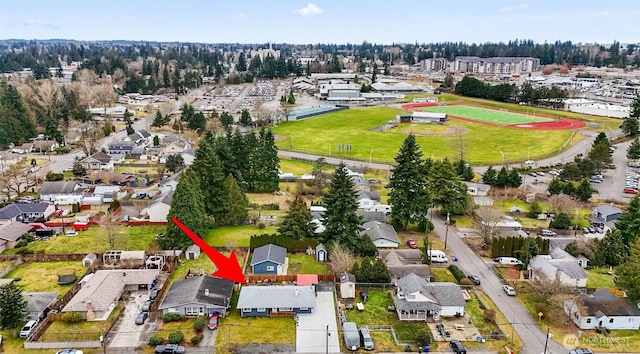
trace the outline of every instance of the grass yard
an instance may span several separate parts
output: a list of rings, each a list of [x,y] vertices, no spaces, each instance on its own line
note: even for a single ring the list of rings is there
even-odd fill
[[[204,239],[209,245],[216,247],[249,247],[250,237],[257,234],[269,234],[277,232],[277,228],[272,226],[268,226],[264,228],[260,228],[254,225],[247,225],[243,226],[226,226],[210,229],[205,236]]]
[[[171,282],[178,280],[184,279],[188,271],[197,272],[201,270],[205,272],[206,274],[210,274],[216,270],[216,268],[212,261],[202,252],[199,258],[194,260],[182,260],[180,264],[177,266],[172,275],[170,281]],[[239,264],[241,268],[244,266],[244,259],[246,258],[246,254],[237,252],[235,252]],[[230,252],[221,252],[227,257],[229,257]]]
[[[107,321],[83,321],[79,323],[72,324],[66,323],[60,320],[52,322],[52,323],[41,338],[42,341],[71,341],[94,340],[100,336],[102,332],[108,328],[109,324],[116,321],[120,313],[120,309],[116,307],[110,315]]]
[[[525,123],[542,122],[552,121],[552,119],[536,116],[533,115],[533,108],[531,108],[531,115],[510,112],[492,109],[487,109],[478,107],[462,105],[456,105],[453,106],[420,107],[421,111],[444,113],[463,118],[486,122],[494,124],[505,125],[521,124]]]
[[[79,277],[83,275],[86,269],[82,265],[80,261],[52,261],[50,262],[30,262],[24,263],[17,267],[7,274],[4,278],[9,279],[14,278],[21,278],[14,283],[24,292],[59,292],[59,297],[68,291],[71,285],[57,285],[58,274],[71,274],[73,271]]]
[[[244,318],[240,317],[240,311],[236,310],[239,293],[235,292],[232,297],[231,304],[232,310],[223,318],[220,321],[215,347],[215,353],[235,353],[237,348],[249,344],[278,343],[295,345],[296,335],[296,329],[295,322],[291,317],[269,318]]]
[[[399,109],[388,107],[373,107],[343,110],[300,121],[284,123],[274,128],[274,132],[282,139],[276,143],[280,149],[298,151],[366,161],[372,160],[376,162],[391,163],[407,134],[405,125],[385,131],[374,131],[373,129],[395,118],[397,114],[405,112]],[[465,158],[473,164],[485,164],[502,162],[501,150],[504,154],[505,162],[520,161],[527,159],[529,147],[532,147],[530,157],[534,159],[556,152],[569,138],[573,132],[561,130],[544,131],[521,129],[515,129],[484,125],[466,121],[453,120],[446,125],[463,135],[450,134],[420,135],[416,134],[417,143],[421,146],[424,156],[432,156],[436,158],[448,157],[453,160],[459,156],[460,137],[464,146]],[[338,152],[339,144],[351,144],[353,148],[350,154]]]
[[[440,268],[432,267],[431,270],[435,282],[451,282],[455,284],[457,284],[458,283],[456,279],[450,271],[446,268]]]
[[[392,325],[399,341],[414,341],[416,332],[421,328],[425,328],[425,324],[421,323],[402,322],[398,320],[396,313],[388,311],[386,307],[394,305],[390,292],[386,290],[369,289],[369,299],[365,305],[365,311],[350,310],[346,310],[345,314],[348,321],[356,322],[357,326]],[[392,341],[376,342],[376,351],[398,352],[402,350],[402,346],[398,346]],[[383,346],[388,344],[390,347]]]
[[[76,237],[59,236],[46,240],[37,240],[30,243],[27,247],[34,252],[43,252],[47,254],[82,253],[95,252],[99,253],[110,249],[109,245],[107,231],[104,227],[97,227],[93,226],[86,231],[80,231]],[[165,226],[138,226],[134,227],[118,226],[114,226],[115,234],[115,249],[126,250],[145,250],[154,239],[155,235],[165,231]],[[14,248],[4,252],[4,254],[15,254],[20,248]]]
[[[317,262],[314,255],[298,254],[288,254],[289,262],[289,266],[287,274],[329,274],[328,268],[326,264],[327,263]]]
[[[595,268],[587,271],[588,278],[587,279],[587,288],[616,288],[614,281],[615,275],[615,270],[612,271],[613,274],[608,274],[610,268]]]

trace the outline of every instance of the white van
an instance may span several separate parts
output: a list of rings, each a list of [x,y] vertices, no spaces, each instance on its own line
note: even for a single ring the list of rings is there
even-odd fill
[[[428,255],[430,256],[432,264],[433,263],[444,263],[448,262],[448,260],[444,251],[438,250],[428,250]]]
[[[499,264],[508,265],[522,265],[523,263],[519,260],[517,258],[511,257],[498,257],[497,261],[498,261]]]
[[[24,326],[19,333],[19,337],[22,338],[28,338],[36,327],[37,321],[33,320],[29,320]]]

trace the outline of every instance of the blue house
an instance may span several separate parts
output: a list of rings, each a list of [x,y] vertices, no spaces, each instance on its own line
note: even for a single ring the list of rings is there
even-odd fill
[[[251,263],[252,273],[255,274],[266,274],[279,275],[286,274],[287,268],[286,248],[281,247],[273,244],[268,244],[263,246],[259,247],[254,250]]]
[[[242,317],[269,317],[276,314],[285,315],[291,315],[305,313],[312,313],[316,304],[315,297],[315,289],[311,286],[242,286],[237,305]]]

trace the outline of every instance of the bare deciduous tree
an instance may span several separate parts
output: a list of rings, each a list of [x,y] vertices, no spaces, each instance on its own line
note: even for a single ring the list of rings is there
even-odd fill
[[[552,212],[556,214],[563,213],[568,214],[566,215],[571,215],[573,211],[577,209],[577,204],[575,200],[568,196],[564,194],[555,195],[551,196],[548,200]]]
[[[15,165],[8,166],[0,176],[0,187],[7,199],[11,199],[12,195],[16,196],[22,193],[26,188],[24,189],[21,187],[26,186],[27,180],[27,176],[25,172],[19,165],[15,164]]]
[[[97,146],[101,137],[104,135],[100,129],[94,128],[92,129],[85,129],[81,130],[81,135],[78,144],[82,149],[85,155],[85,156],[89,156],[96,152],[97,152]]]
[[[559,279],[550,279],[545,276],[539,269],[534,268],[532,271],[532,282],[535,291],[539,294],[551,296],[552,295],[562,294],[566,294],[570,292],[570,288],[560,282]]]
[[[353,253],[349,250],[338,243],[334,241],[331,245],[331,250],[329,254],[329,269],[333,272],[335,276],[339,276],[341,273],[350,271],[353,267],[355,263],[355,259]]]
[[[477,227],[480,231],[480,233],[483,238],[485,243],[491,244],[493,238],[500,235],[496,235],[497,225],[501,218],[503,214],[501,211],[493,207],[480,207],[473,211],[472,215]]]

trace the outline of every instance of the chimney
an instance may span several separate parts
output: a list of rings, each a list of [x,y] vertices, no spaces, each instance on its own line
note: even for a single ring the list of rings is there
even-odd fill
[[[299,296],[299,290],[297,289],[293,290],[295,291],[295,295],[296,297]]]
[[[431,293],[433,296],[435,292],[435,288],[433,284],[431,286]]]
[[[205,289],[205,293],[204,291],[205,295],[205,296],[209,296],[209,289]]]

